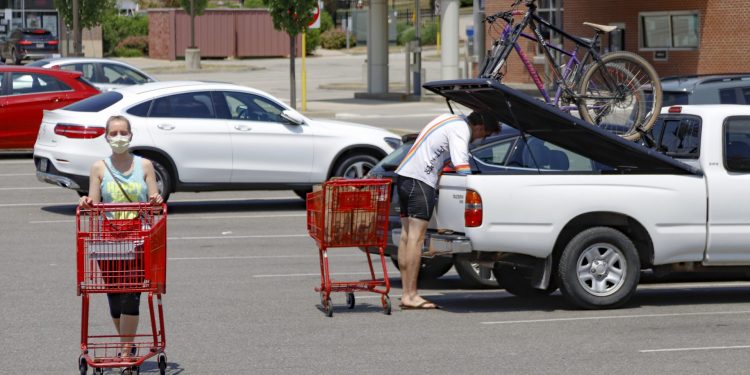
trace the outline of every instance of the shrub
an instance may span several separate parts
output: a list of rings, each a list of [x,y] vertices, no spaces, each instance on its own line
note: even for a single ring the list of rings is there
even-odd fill
[[[397,44],[400,45],[405,45],[410,41],[415,39],[415,28],[412,26],[408,26],[402,30],[397,36]]]
[[[320,46],[321,42],[321,33],[320,29],[308,29],[306,37],[306,54],[310,55]]]
[[[141,51],[143,55],[148,55],[148,37],[143,35],[139,36],[131,36],[124,39],[116,46],[115,50],[124,48],[131,49],[136,49]]]
[[[342,30],[338,29],[332,29],[327,31],[321,35],[321,44],[323,48],[330,49],[341,49],[346,47],[346,32]],[[356,45],[356,39],[353,34],[350,34],[350,46]]]
[[[326,11],[323,11],[320,16],[321,18],[320,32],[323,33],[334,28],[334,23],[331,14]]]
[[[243,4],[245,8],[267,8],[263,2],[263,0],[244,0]]]
[[[427,21],[421,26],[420,33],[421,45],[433,45],[437,43],[437,34],[439,30],[439,23],[436,21]],[[416,39],[416,29],[412,26],[406,26],[397,36],[397,45],[404,45],[409,42]],[[397,24],[397,31],[399,26]]]
[[[144,55],[141,49],[127,48],[128,47],[121,48],[118,47],[113,50],[115,56],[122,57],[140,57],[144,56]]]
[[[148,36],[148,17],[143,15],[129,16],[121,16],[113,13],[106,17],[102,24],[103,40],[103,46],[106,54],[112,54],[119,43],[129,36]]]

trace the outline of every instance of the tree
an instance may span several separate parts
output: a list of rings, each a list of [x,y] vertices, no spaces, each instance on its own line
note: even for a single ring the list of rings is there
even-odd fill
[[[273,20],[274,28],[281,31],[285,31],[290,37],[290,99],[292,108],[296,108],[296,90],[295,61],[296,39],[297,35],[306,31],[310,22],[312,21],[313,12],[318,0],[263,0],[265,5],[268,7]]]
[[[73,29],[73,0],[54,0],[54,4],[60,15],[62,15],[64,22],[68,29],[72,30],[74,34],[75,46],[75,54],[80,56],[81,50],[80,40],[81,42],[82,29],[94,27],[101,24],[105,17],[110,13],[115,11],[116,0],[78,0],[78,29]]]
[[[208,4],[208,0],[181,0],[182,7],[191,17],[191,43],[189,48],[197,48],[195,42],[195,17],[201,15],[202,15]]]

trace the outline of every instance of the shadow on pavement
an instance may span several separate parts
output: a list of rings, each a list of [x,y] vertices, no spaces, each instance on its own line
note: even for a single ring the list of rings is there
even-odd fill
[[[168,203],[168,213],[170,216],[175,215],[201,213],[247,212],[289,211],[299,210],[304,212],[305,208],[305,201],[295,198],[280,198],[278,199],[258,199],[213,201],[181,202]],[[53,205],[41,207],[42,210],[51,213],[68,216],[75,216],[76,208],[76,204],[66,204],[64,205]]]
[[[139,369],[139,373],[143,374],[144,373],[151,374],[149,373],[158,374],[159,370],[157,363],[153,361],[147,361],[142,364]],[[175,375],[183,373],[185,369],[180,366],[179,363],[171,362],[169,360],[169,356],[167,356],[167,363],[166,374],[171,375]]]
[[[33,153],[32,151],[0,151],[0,160],[19,160],[26,159],[31,160]]]

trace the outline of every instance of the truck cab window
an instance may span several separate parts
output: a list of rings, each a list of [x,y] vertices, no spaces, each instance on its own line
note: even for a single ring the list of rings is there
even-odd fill
[[[724,162],[725,166],[728,171],[746,173],[750,172],[750,118],[746,117],[731,117],[726,120],[724,128]]]

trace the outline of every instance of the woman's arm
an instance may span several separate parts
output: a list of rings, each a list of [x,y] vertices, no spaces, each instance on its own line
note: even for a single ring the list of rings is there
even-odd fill
[[[163,199],[159,193],[157,184],[156,180],[155,171],[152,163],[150,160],[143,158],[142,161],[143,161],[142,165],[144,172],[144,178],[148,187],[148,191],[149,203],[154,204],[163,204]]]
[[[88,196],[84,196],[79,199],[79,205],[83,208],[90,209],[93,204],[97,204],[101,202],[101,192],[100,190],[103,177],[104,162],[100,160],[93,164],[90,171]]]

